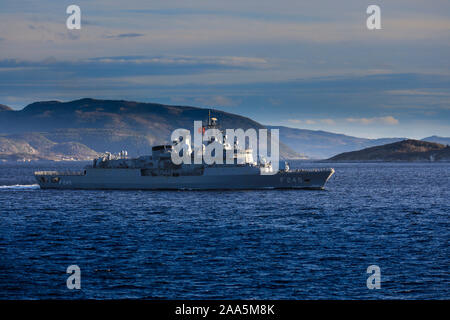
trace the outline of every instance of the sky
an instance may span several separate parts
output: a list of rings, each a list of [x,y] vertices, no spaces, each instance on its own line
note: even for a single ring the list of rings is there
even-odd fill
[[[35,101],[50,100],[68,101],[82,98],[117,99],[214,108],[250,117],[263,124],[328,131],[369,138],[390,137],[422,138],[431,135],[450,136],[450,0],[417,1],[413,0],[368,1],[360,0],[318,0],[314,1],[284,0],[273,1],[261,0],[100,0],[40,1],[0,0],[0,103],[18,110]],[[73,3],[81,7],[81,30],[68,30],[66,8]],[[369,30],[366,25],[368,5],[377,4],[381,10],[381,30]]]

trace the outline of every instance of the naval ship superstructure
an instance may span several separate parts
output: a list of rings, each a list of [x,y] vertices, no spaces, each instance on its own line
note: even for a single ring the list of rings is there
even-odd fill
[[[128,158],[126,151],[121,151],[117,156],[107,152],[101,157],[93,160],[92,165],[88,165],[82,171],[72,172],[42,171],[35,172],[36,180],[42,189],[126,189],[149,190],[184,190],[271,189],[295,188],[304,189],[323,189],[326,182],[334,174],[334,169],[330,168],[320,169],[303,169],[291,170],[286,162],[282,169],[275,173],[271,163],[258,158],[255,162],[252,149],[239,146],[237,140],[232,147],[228,142],[223,144],[224,151],[233,149],[234,159],[233,164],[227,164],[224,158],[224,164],[207,164],[203,161],[197,164],[193,161],[189,164],[174,164],[171,155],[174,150],[174,146],[181,142],[177,140],[169,144],[154,146],[151,155],[134,158]],[[218,129],[217,119],[209,116],[208,123],[204,129]],[[196,153],[204,152],[206,146],[202,144],[202,148],[192,150],[189,145],[187,149],[193,160]],[[213,142],[213,137],[207,144]]]

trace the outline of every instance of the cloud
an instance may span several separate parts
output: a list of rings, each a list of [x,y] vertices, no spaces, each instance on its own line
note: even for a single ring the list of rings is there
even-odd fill
[[[362,118],[346,118],[345,120],[350,123],[356,123],[365,125],[376,124],[380,124],[395,125],[399,124],[399,120],[398,120],[392,116],[384,116],[386,117],[382,117]]]
[[[354,118],[350,117],[344,119],[345,122],[365,125],[376,124],[380,124],[395,125],[399,123],[397,119],[392,116],[385,116],[383,117],[361,118]],[[324,118],[322,119],[288,119],[288,122],[299,125],[301,124],[308,125],[337,125],[337,120],[328,118]]]
[[[194,105],[202,107],[233,107],[238,105],[242,102],[238,99],[237,100],[227,96],[219,95],[212,95],[210,96],[193,97],[185,96],[174,96],[170,97],[170,102],[172,103],[188,105]]]
[[[306,119],[302,120],[298,119],[289,119],[288,121],[295,124],[304,124],[309,125],[322,124],[331,125],[335,124],[335,120],[331,119]]]
[[[115,56],[111,57],[100,57],[87,59],[85,60],[106,63],[127,63],[142,64],[146,63],[157,64],[191,65],[213,65],[234,67],[254,67],[258,66],[262,67],[268,63],[267,59],[252,57],[222,56],[160,56],[156,57],[134,56]]]
[[[197,104],[203,106],[227,106],[225,107],[235,106],[239,104],[239,101],[235,101],[229,97],[218,95],[216,96],[195,98],[194,101]]]
[[[407,89],[405,90],[387,90],[386,93],[393,95],[416,96],[450,96],[450,92],[440,92],[415,89]]]
[[[51,81],[62,77],[68,80],[77,80],[101,78],[116,78],[138,77],[162,75],[194,75],[228,71],[264,69],[268,63],[265,59],[249,57],[193,56],[160,56],[156,57],[134,56],[119,56],[115,57],[100,57],[76,60],[58,60],[50,57],[40,61],[35,61],[15,59],[8,59],[0,60],[0,76],[11,82],[25,82],[46,80]],[[40,74],[34,73],[35,69],[41,69]],[[29,74],[25,73],[29,69]]]
[[[321,123],[322,123],[330,125],[335,124],[335,121],[332,119],[321,119]]]
[[[289,44],[292,53],[305,52],[318,44],[333,46],[326,51],[315,55],[317,60],[330,61],[337,66],[343,66],[337,57],[347,58],[343,48],[356,49],[354,56],[362,58],[366,56],[366,50],[371,50],[370,60],[374,61],[379,52],[383,52],[392,59],[403,56],[399,50],[396,55],[390,54],[389,45],[396,47],[409,42],[422,49],[415,53],[413,48],[403,47],[409,53],[403,64],[416,65],[409,56],[431,55],[430,51],[436,51],[445,57],[449,47],[441,45],[447,41],[450,28],[448,4],[431,5],[415,1],[403,1],[403,5],[392,6],[382,20],[383,29],[375,32],[369,32],[365,26],[365,8],[359,1],[353,0],[351,5],[339,5],[331,0],[314,3],[289,0],[282,0],[283,5],[273,1],[245,1],[153,1],[149,2],[141,1],[85,1],[82,5],[82,27],[77,46],[67,45],[71,37],[61,38],[57,35],[65,30],[64,13],[61,6],[50,0],[41,0],[39,6],[22,6],[12,5],[13,1],[5,1],[0,14],[3,24],[9,26],[0,30],[0,36],[13,44],[1,50],[4,57],[40,57],[58,52],[62,55],[84,56],[94,50],[100,55],[112,51],[124,54],[131,51],[140,52],[178,52],[182,50],[202,52],[206,50],[228,50],[228,55],[238,48],[244,52],[258,53],[278,50],[278,57],[287,57],[285,49],[279,46]],[[119,41],[110,41],[110,39],[133,41],[133,46],[124,45]],[[364,70],[373,69],[364,58]],[[426,62],[439,66],[438,62],[425,58]],[[417,43],[416,39],[427,40],[422,44]],[[377,53],[372,51],[375,46],[379,48]],[[427,50],[437,46],[440,50]],[[48,46],[49,41],[55,45]]]
[[[111,35],[106,35],[103,37],[110,39],[115,39],[130,38],[134,38],[141,37],[145,36],[145,34],[139,33],[121,33],[123,34]]]
[[[106,99],[115,99],[210,107],[230,112],[236,112],[267,125],[283,124],[289,126],[331,131],[360,136],[429,136],[435,134],[450,136],[450,105],[446,96],[426,97],[389,95],[386,90],[405,90],[425,88],[429,91],[443,92],[450,86],[450,77],[439,75],[402,74],[313,78],[289,81],[281,81],[271,78],[271,70],[258,68],[217,66],[213,67],[197,66],[202,57],[172,57],[165,56],[149,57],[133,56],[101,57],[84,60],[92,63],[87,65],[61,63],[54,59],[48,59],[34,65],[30,62],[18,60],[0,60],[0,80],[0,102],[18,108],[38,100],[74,100],[83,97]],[[258,83],[245,76],[263,69],[267,77],[259,74]],[[420,111],[432,111],[435,113],[426,116],[408,108],[412,106],[420,106]],[[11,104],[8,97],[17,97],[17,101]],[[160,62],[153,64],[144,61],[153,59]],[[278,102],[275,106],[272,102],[273,98]],[[224,59],[217,56],[213,61]],[[38,67],[30,70],[23,67]]]

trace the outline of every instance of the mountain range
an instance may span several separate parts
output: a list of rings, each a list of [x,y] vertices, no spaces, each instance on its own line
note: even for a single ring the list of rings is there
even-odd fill
[[[329,158],[340,153],[358,150],[370,147],[377,146],[407,140],[407,137],[385,138],[372,139],[356,137],[324,131],[292,128],[280,126],[266,126],[269,128],[278,128],[280,131],[280,140],[297,152],[301,152],[314,159],[324,159]],[[440,143],[445,145],[450,144],[450,137],[429,136],[420,140],[424,141]]]
[[[210,109],[205,109],[186,106],[172,106],[153,103],[146,103],[112,100],[97,100],[88,98],[69,102],[49,101],[32,103],[21,110],[15,111],[5,106],[0,109],[0,157],[5,160],[37,160],[41,159],[56,160],[84,160],[93,158],[98,154],[107,151],[116,153],[122,150],[127,150],[130,156],[149,154],[153,145],[169,142],[171,132],[177,128],[193,129],[193,120],[207,120]],[[219,119],[220,123],[223,128],[261,129],[266,127],[246,117],[211,109],[212,114]],[[280,156],[284,159],[298,159],[303,157],[281,142],[280,147]]]
[[[177,128],[184,128],[192,130],[194,120],[207,120],[209,109],[186,106],[178,106],[118,100],[99,100],[86,98],[68,102],[51,101],[35,102],[20,110],[14,110],[7,106],[0,104],[0,159],[9,160],[37,160],[41,159],[58,160],[82,160],[91,159],[104,151],[116,152],[127,150],[131,157],[150,153],[152,145],[168,142],[172,131]],[[285,159],[300,159],[306,157],[324,159],[340,153],[405,140],[406,138],[367,139],[323,131],[317,131],[284,127],[266,126],[246,117],[217,110],[211,109],[212,115],[218,118],[223,128],[238,128],[247,129],[276,128],[280,130],[280,156]],[[432,136],[422,140],[446,144],[450,144],[450,138]]]

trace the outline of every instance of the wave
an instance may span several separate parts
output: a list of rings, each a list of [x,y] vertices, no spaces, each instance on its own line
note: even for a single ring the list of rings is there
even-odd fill
[[[18,184],[14,185],[2,185],[1,184],[0,189],[17,190],[24,190],[35,189],[39,189],[39,185],[37,184],[25,185],[21,185]]]

